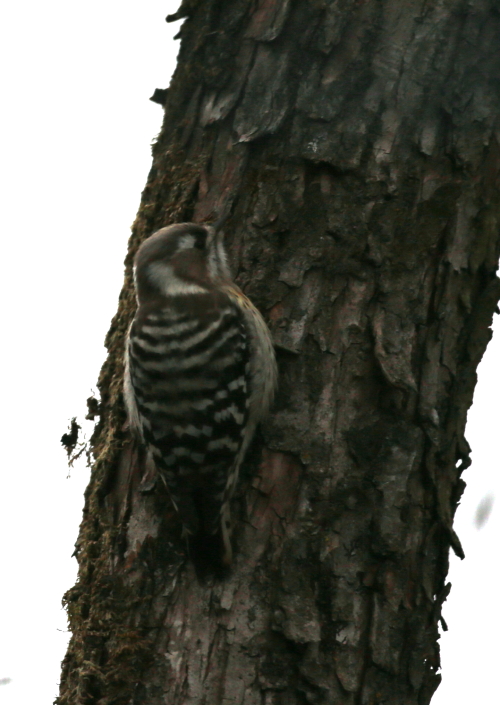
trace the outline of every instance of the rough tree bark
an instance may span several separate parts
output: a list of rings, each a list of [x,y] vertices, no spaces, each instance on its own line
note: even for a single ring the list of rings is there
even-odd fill
[[[464,485],[459,476],[470,460],[463,430],[476,379],[476,368],[490,337],[490,324],[500,293],[496,272],[500,246],[499,217],[500,14],[496,0],[193,0],[184,2],[176,17],[185,17],[178,67],[165,98],[165,123],[153,150],[153,164],[130,242],[124,288],[107,339],[109,354],[100,375],[101,417],[93,438],[95,461],[78,542],[79,580],[65,597],[73,636],[63,666],[59,705],[261,704],[426,705],[439,682],[438,622],[445,597],[449,547],[463,553],[451,522]],[[159,227],[181,220],[206,221],[233,206],[225,232],[239,284],[267,316],[278,350],[281,385],[273,413],[249,455],[234,509],[237,519],[235,566],[227,581],[199,584],[181,541],[178,520],[160,483],[143,471],[125,430],[121,391],[123,339],[134,309],[130,261],[140,242]]]

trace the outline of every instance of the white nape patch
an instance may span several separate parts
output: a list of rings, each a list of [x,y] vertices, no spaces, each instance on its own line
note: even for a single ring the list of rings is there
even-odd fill
[[[149,280],[160,292],[166,296],[178,296],[188,294],[206,293],[206,289],[193,283],[184,281],[176,276],[172,266],[163,262],[153,262],[146,267],[146,274]]]
[[[178,243],[178,250],[190,249],[194,247],[196,240],[196,238],[192,235],[187,234],[179,238]]]

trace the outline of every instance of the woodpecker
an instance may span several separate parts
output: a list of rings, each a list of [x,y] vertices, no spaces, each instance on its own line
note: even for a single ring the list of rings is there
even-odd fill
[[[125,357],[124,399],[131,431],[145,447],[166,484],[187,536],[196,537],[198,545],[215,540],[219,547],[217,559],[226,566],[232,562],[230,503],[238,478],[239,469],[258,424],[268,411],[276,389],[277,369],[271,335],[260,313],[232,280],[221,232],[217,227],[192,223],[179,223],[160,229],[142,243],[134,260],[134,279],[138,308],[128,332]]]

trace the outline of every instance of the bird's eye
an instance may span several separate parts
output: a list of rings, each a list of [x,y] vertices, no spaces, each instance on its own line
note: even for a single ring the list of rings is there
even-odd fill
[[[206,235],[204,234],[202,235],[198,235],[194,244],[195,249],[204,250],[206,247]]]

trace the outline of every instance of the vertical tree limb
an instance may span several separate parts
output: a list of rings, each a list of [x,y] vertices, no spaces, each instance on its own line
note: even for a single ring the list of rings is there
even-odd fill
[[[500,293],[496,272],[499,253],[499,200],[500,14],[494,2],[409,0],[296,2],[286,0],[183,2],[180,61],[166,97],[164,126],[153,151],[153,164],[130,241],[124,289],[106,341],[109,353],[100,375],[101,419],[93,438],[95,460],[78,544],[79,580],[66,597],[73,636],[64,662],[59,705],[261,704],[426,705],[439,682],[438,620],[447,594],[448,547],[463,555],[451,522],[464,485],[459,475],[470,462],[464,430],[480,360],[491,334],[489,327]],[[249,456],[237,500],[236,564],[227,581],[199,583],[181,540],[177,517],[150,468],[145,468],[127,436],[121,394],[124,336],[134,309],[130,262],[140,242],[157,228],[173,222],[214,218],[230,205],[233,211],[226,228],[238,282],[267,316],[279,352],[280,388],[274,411]]]

